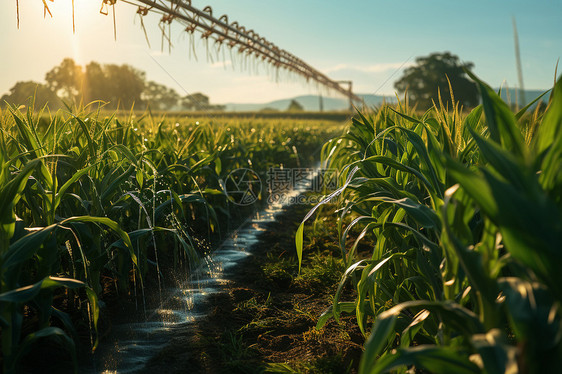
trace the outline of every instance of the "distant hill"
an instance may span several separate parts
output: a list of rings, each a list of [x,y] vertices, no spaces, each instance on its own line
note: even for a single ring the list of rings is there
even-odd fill
[[[320,107],[319,95],[304,95],[295,97],[273,101],[266,103],[250,103],[246,104],[234,103],[227,103],[225,110],[228,111],[257,111],[265,109],[271,109],[283,111],[287,109],[292,99],[295,100],[303,106],[304,110],[309,111],[318,111]],[[349,105],[348,99],[344,98],[322,97],[324,111],[333,111],[346,110]],[[378,95],[358,94],[359,97],[363,98],[367,106],[377,106],[381,105],[383,101],[390,102],[394,102],[397,100],[392,97],[387,97]]]
[[[318,111],[320,107],[318,95],[304,95],[300,96],[273,101],[265,103],[226,103],[225,111],[248,112],[258,111],[266,109],[270,109],[282,111],[286,110],[292,100],[296,100],[307,111]],[[324,111],[335,111],[346,110],[349,105],[348,99],[344,98],[322,97]],[[396,103],[396,97],[392,96],[388,96],[365,94],[356,94],[362,98],[368,107],[379,107],[383,102],[392,103]],[[516,89],[510,88],[509,90],[503,89],[501,95],[504,100],[509,103],[515,104],[516,100]],[[525,90],[525,99],[527,104],[542,94],[545,90]],[[549,93],[541,99],[546,103],[549,97]]]
[[[501,94],[502,99],[508,103],[513,105],[517,102],[521,108],[521,100],[518,98],[519,94],[518,90],[514,88],[510,88],[509,90],[503,88]],[[525,96],[525,103],[527,104],[534,100],[542,94],[548,90],[525,90],[524,94]],[[546,104],[548,101],[550,96],[550,92],[546,94],[540,99]],[[496,88],[496,93],[498,90]]]

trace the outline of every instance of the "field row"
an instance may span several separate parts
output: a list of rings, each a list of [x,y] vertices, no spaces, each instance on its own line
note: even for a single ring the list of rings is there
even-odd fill
[[[483,103],[466,115],[461,115],[458,106],[448,109],[441,106],[420,114],[401,104],[395,108],[386,107],[374,113],[358,113],[344,135],[328,142],[323,149],[324,162],[341,173],[339,189],[329,195],[306,216],[295,237],[299,258],[306,255],[303,251],[303,227],[323,205],[336,203],[340,251],[347,269],[334,296],[333,304],[318,320],[319,329],[330,319],[352,314],[366,338],[365,349],[359,367],[359,373],[407,372],[456,373],[558,373],[562,364],[562,287],[562,79],[554,88],[548,108],[514,113],[489,86],[477,80]]]
[[[342,131],[339,122],[307,120],[262,120],[191,118],[118,117],[84,109],[51,114],[10,108],[0,113],[1,128],[0,137],[0,303],[2,307],[0,314],[3,364],[5,373],[16,372],[40,340],[46,337],[60,342],[59,350],[67,351],[76,362],[75,340],[79,335],[95,349],[98,341],[97,326],[102,301],[109,296],[122,295],[136,296],[141,308],[146,284],[161,289],[168,273],[189,275],[189,267],[196,266],[202,254],[228,231],[230,223],[250,213],[253,207],[241,208],[230,201],[225,191],[228,173],[239,168],[250,168],[263,177],[269,167],[308,166],[318,155],[323,142]],[[265,201],[265,192],[255,191],[258,197]]]

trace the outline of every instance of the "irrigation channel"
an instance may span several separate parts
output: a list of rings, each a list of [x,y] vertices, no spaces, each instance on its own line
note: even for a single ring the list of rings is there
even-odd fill
[[[91,374],[110,374],[133,373],[141,370],[150,359],[166,346],[172,337],[179,332],[189,328],[208,313],[207,299],[214,294],[222,292],[224,286],[235,270],[240,271],[237,265],[242,259],[252,255],[251,247],[259,241],[258,237],[285,207],[305,192],[319,172],[318,167],[306,180],[287,193],[277,202],[271,203],[241,224],[237,229],[233,230],[221,244],[201,261],[201,265],[195,270],[188,281],[176,287],[162,290],[160,304],[157,308],[146,311],[144,321],[127,322],[114,325],[112,334],[114,343],[105,341],[88,366],[79,371]]]

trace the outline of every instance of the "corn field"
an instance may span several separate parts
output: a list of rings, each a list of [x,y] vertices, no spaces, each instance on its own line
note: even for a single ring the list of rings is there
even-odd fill
[[[303,226],[326,204],[336,204],[338,244],[347,269],[334,296],[332,305],[319,319],[317,329],[331,319],[353,314],[366,340],[359,368],[361,374],[418,372],[447,373],[560,373],[562,353],[561,283],[562,251],[562,79],[553,88],[548,107],[528,112],[530,105],[515,113],[489,86],[473,77],[480,89],[482,103],[466,115],[459,107],[445,108],[438,104],[424,114],[417,113],[404,102],[395,107],[384,107],[373,113],[359,112],[343,135],[326,143],[323,149],[323,163],[342,172],[339,189],[324,198],[304,219],[296,235],[296,243],[299,260],[303,257]],[[360,250],[360,243],[369,239],[370,251]]]
[[[19,364],[41,339],[49,338],[67,349],[76,365],[78,343],[89,345],[94,351],[98,343],[98,322],[104,297],[109,294],[135,297],[141,309],[144,302],[145,284],[149,282],[158,289],[163,287],[165,270],[180,270],[188,276],[190,268],[196,266],[210,243],[215,242],[229,229],[229,221],[248,213],[238,211],[225,194],[225,177],[233,169],[245,167],[264,173],[271,166],[308,164],[323,143],[341,129],[338,123],[309,120],[244,120],[167,118],[155,119],[148,115],[120,117],[88,106],[50,114],[47,108],[34,113],[32,101],[27,110],[11,107],[0,113],[0,222],[0,314],[2,365],[5,373],[18,372]]]
[[[336,206],[336,231],[345,270],[329,308],[318,318],[318,330],[330,320],[353,314],[365,340],[359,373],[408,372],[459,373],[542,373],[559,371],[562,348],[561,287],[562,201],[562,80],[551,90],[548,108],[530,105],[514,113],[489,86],[475,78],[483,103],[466,114],[457,104],[452,109],[439,104],[422,114],[411,108],[407,101],[372,111],[358,111],[342,135],[340,124],[324,120],[155,118],[148,114],[123,116],[83,107],[55,113],[12,107],[1,112],[0,157],[0,213],[0,307],[2,362],[5,373],[15,373],[40,339],[48,338],[66,349],[77,366],[79,346],[86,344],[94,351],[98,344],[98,322],[109,294],[133,296],[143,308],[145,289],[162,289],[170,270],[186,274],[199,263],[208,247],[230,229],[228,222],[247,213],[230,203],[225,186],[226,175],[237,168],[249,168],[264,173],[271,166],[299,167],[312,165],[319,152],[324,166],[339,171],[339,188],[329,194],[305,216],[295,236],[299,261],[306,255],[304,227],[314,216],[321,219],[324,206]]]

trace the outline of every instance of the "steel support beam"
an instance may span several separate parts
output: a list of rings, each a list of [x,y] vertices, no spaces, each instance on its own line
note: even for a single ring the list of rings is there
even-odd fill
[[[161,13],[162,17],[160,22],[170,24],[174,21],[181,23],[187,32],[193,33],[198,31],[203,39],[213,39],[221,48],[224,44],[230,48],[237,48],[238,52],[261,59],[277,68],[282,68],[302,76],[308,81],[313,81],[323,86],[349,97],[350,101],[362,102],[360,98],[351,92],[351,86],[347,89],[341,86],[339,82],[333,80],[285,50],[281,49],[252,30],[248,30],[236,22],[229,22],[228,16],[224,15],[217,17],[213,15],[212,7],[208,6],[201,10],[193,7],[190,0],[120,0],[125,3],[138,6],[138,14],[142,17],[151,12]],[[111,0],[103,0],[110,5],[115,2]]]

